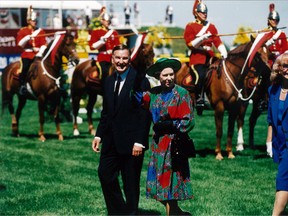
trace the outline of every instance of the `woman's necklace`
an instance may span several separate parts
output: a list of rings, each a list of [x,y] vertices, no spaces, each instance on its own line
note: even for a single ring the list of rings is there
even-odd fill
[[[285,94],[288,92],[288,89],[285,89],[281,88],[281,92]]]

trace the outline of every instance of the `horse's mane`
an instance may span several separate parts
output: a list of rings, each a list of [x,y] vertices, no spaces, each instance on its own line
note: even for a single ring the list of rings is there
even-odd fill
[[[240,56],[245,57],[248,53],[252,45],[252,41],[249,42],[241,45],[240,45],[232,50],[230,52],[229,50],[228,57],[234,58],[232,57],[238,57]]]
[[[48,44],[47,47],[44,52],[43,55],[44,56],[45,56],[52,45],[52,44],[55,39],[51,40]],[[64,41],[62,41],[60,45],[60,47],[63,46],[62,44],[64,44],[62,42]],[[65,40],[66,36],[65,38],[62,40]],[[60,48],[60,49],[61,49],[62,48]]]

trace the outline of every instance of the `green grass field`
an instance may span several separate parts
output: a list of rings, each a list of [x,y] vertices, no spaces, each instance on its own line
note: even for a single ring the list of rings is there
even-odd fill
[[[11,120],[7,109],[0,120],[0,164],[0,215],[106,215],[105,205],[97,173],[99,155],[91,151],[91,141],[93,137],[88,134],[88,128],[85,115],[81,115],[84,119],[84,123],[80,125],[81,135],[76,138],[72,136],[72,122],[63,122],[61,126],[64,136],[64,141],[58,141],[55,132],[55,124],[51,121],[46,122],[45,129],[47,141],[41,143],[38,139],[38,131],[39,127],[37,103],[29,100],[21,116],[20,129],[21,137],[17,138],[11,136],[10,124]],[[197,157],[190,160],[192,182],[195,198],[191,200],[180,202],[180,206],[194,215],[271,215],[273,206],[275,191],[275,178],[278,167],[265,154],[266,126],[266,113],[262,114],[258,120],[255,135],[256,150],[251,150],[245,145],[246,149],[240,153],[235,151],[236,158],[227,160],[226,154],[224,161],[217,161],[214,154],[215,142],[215,129],[213,111],[207,110],[200,116],[196,116],[196,125],[191,134],[194,138],[197,151]],[[140,213],[144,215],[165,215],[165,209],[158,201],[145,199],[145,188],[146,170],[150,151],[146,151],[141,182]],[[252,110],[250,104],[245,121],[244,136],[246,142],[248,139],[248,116]],[[95,113],[94,119],[96,126],[99,119],[99,113]],[[227,125],[227,115],[224,126],[224,136],[226,135]],[[236,132],[233,141],[233,149],[235,150],[236,140]],[[221,147],[225,150],[225,136]]]

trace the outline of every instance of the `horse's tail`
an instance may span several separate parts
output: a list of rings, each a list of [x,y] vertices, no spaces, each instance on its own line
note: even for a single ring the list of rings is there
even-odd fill
[[[9,84],[9,80],[10,74],[12,70],[11,69],[11,64],[7,66],[6,66],[3,71],[2,76],[1,82],[2,98],[1,115],[2,117],[7,106],[9,107],[9,104],[12,103],[12,98],[11,91],[7,90],[10,88]]]
[[[8,97],[6,95],[7,93],[6,88],[5,90],[6,85],[5,81],[7,76],[6,73],[7,75],[7,67],[9,66],[6,66],[3,71],[2,76],[1,82],[2,98],[1,112],[1,116],[3,116],[4,112],[5,109],[7,105],[7,101],[4,99]]]

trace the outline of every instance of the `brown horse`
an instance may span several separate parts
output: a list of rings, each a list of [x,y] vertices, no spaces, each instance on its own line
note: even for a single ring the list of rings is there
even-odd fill
[[[80,105],[80,100],[87,95],[88,97],[88,102],[86,106],[87,114],[88,128],[90,135],[95,135],[95,129],[93,125],[92,118],[93,108],[95,104],[97,99],[97,95],[102,95],[102,78],[99,72],[99,68],[96,66],[92,66],[92,60],[87,60],[87,61],[80,63],[75,69],[73,73],[71,84],[71,93],[73,113],[73,135],[77,137],[80,133],[78,128],[77,119],[79,109]],[[132,58],[131,63],[134,68],[138,71],[143,71],[148,67],[153,64],[154,53],[152,44],[146,44],[144,43],[146,35],[144,33],[143,35],[139,35],[136,42],[136,46],[132,50]]]
[[[249,118],[249,146],[252,150],[254,147],[254,131],[256,124],[257,120],[261,114],[266,108],[265,106],[267,103],[268,98],[267,96],[268,88],[270,85],[270,77],[271,69],[268,65],[264,65],[261,69],[256,71],[256,68],[251,68],[244,80],[244,87],[242,93],[245,99],[242,99],[240,111],[237,120],[238,133],[236,151],[240,151],[244,150],[243,128],[245,115],[250,99],[253,101],[252,107],[252,111]],[[268,57],[270,54],[265,52],[261,52],[262,58],[266,63],[268,61]],[[269,49],[266,50],[269,52]]]
[[[241,100],[243,99],[242,90],[244,87],[244,80],[249,71],[253,67],[257,72],[267,66],[267,58],[262,58],[265,54],[264,48],[260,48],[252,60],[250,67],[247,66],[246,59],[251,48],[253,41],[240,46],[229,52],[226,60],[219,60],[213,65],[211,65],[208,71],[208,80],[206,90],[206,94],[209,100],[211,106],[214,110],[214,115],[216,127],[216,159],[220,160],[224,159],[221,152],[221,140],[223,132],[223,123],[224,111],[228,110],[228,127],[226,149],[229,158],[233,158],[235,157],[232,151],[232,140],[236,118],[239,114],[241,105]],[[265,56],[268,56],[267,51]],[[264,53],[263,56],[259,53]]]
[[[193,85],[194,79],[195,77],[190,74],[189,62],[185,62],[181,64],[181,66],[180,70],[176,72],[175,77],[175,82],[179,85],[183,87],[188,90],[189,93],[193,103],[194,108],[196,104],[196,98],[195,89],[196,91],[194,84]]]
[[[203,111],[203,108],[202,108],[196,107],[196,100],[196,93],[195,95],[196,88],[194,83],[197,78],[198,75],[197,75],[194,73],[191,74],[190,71],[189,63],[187,62],[183,62],[179,71],[176,72],[175,77],[175,82],[179,85],[185,88],[189,93],[193,103],[193,106],[197,108],[196,109],[197,113],[197,115],[202,115]],[[214,62],[218,60],[218,58],[216,57],[212,57],[209,62],[209,65],[213,64]]]
[[[43,59],[35,59],[29,69],[27,76],[27,82],[29,89],[29,95],[22,95],[18,94],[20,85],[19,80],[20,61],[12,63],[5,68],[2,77],[2,112],[5,106],[8,106],[9,111],[12,118],[12,134],[19,137],[19,120],[27,99],[31,99],[38,100],[38,106],[40,121],[39,138],[42,142],[46,140],[43,129],[44,119],[45,102],[51,102],[53,109],[53,113],[56,125],[56,130],[59,140],[63,140],[63,136],[60,129],[59,116],[60,94],[59,87],[60,73],[62,65],[62,57],[65,56],[70,61],[78,63],[79,59],[75,49],[76,45],[73,40],[74,38],[69,34],[65,34],[65,32],[55,32],[55,38],[49,44],[43,55]],[[13,97],[16,93],[18,97],[18,106],[15,114],[14,115]]]

